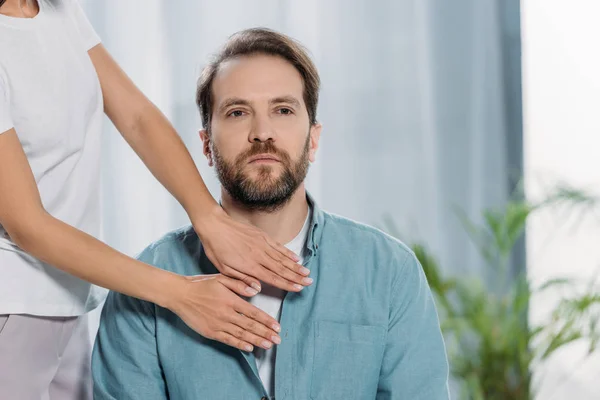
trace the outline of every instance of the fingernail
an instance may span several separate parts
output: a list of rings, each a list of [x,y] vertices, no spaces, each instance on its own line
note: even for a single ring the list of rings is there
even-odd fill
[[[303,278],[302,281],[305,285],[309,285],[313,283],[313,279],[311,278]]]
[[[303,288],[304,287],[298,284],[294,284],[293,287],[297,290],[302,290]]]
[[[252,296],[256,295],[257,293],[258,295],[258,291],[250,287],[247,287],[245,290],[245,292]]]
[[[271,338],[272,342],[274,342],[276,344],[280,344],[281,342],[281,338],[278,336],[272,336]]]
[[[262,291],[261,290],[261,286],[260,285],[256,283],[252,283],[251,286],[253,288],[258,292]]]
[[[279,325],[275,324],[273,325],[272,326],[273,330],[277,332],[280,332],[281,328]]]
[[[294,259],[297,263],[298,262],[300,261],[300,257],[296,255],[294,255]]]
[[[272,347],[272,343],[268,341],[263,341],[262,344],[262,346],[266,348],[266,349],[270,349]]]
[[[308,268],[304,267],[303,266],[300,270],[300,272],[301,274],[306,276],[310,274],[310,270]]]
[[[247,346],[244,346],[245,351],[250,352],[254,351],[253,350],[253,346],[249,345],[245,345]]]

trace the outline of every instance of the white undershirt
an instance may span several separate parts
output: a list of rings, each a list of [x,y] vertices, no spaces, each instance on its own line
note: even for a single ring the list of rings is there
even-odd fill
[[[100,229],[100,176],[101,134],[104,115],[102,93],[97,74],[88,53],[100,40],[85,16],[77,0],[39,0],[39,14],[33,18],[17,18],[0,15],[0,136],[14,128],[30,165],[44,207],[52,216],[93,236],[98,236]],[[0,224],[0,314],[29,314],[47,316],[74,316],[81,315],[96,307],[104,297],[105,291],[51,266],[23,252],[11,239]],[[0,158],[0,169],[4,167]]]
[[[255,346],[254,353],[260,378],[270,397],[275,395],[275,373],[276,345],[267,350]],[[261,293],[249,299],[249,302],[279,321],[281,314],[281,308],[285,295],[285,291],[263,283]],[[285,245],[287,248],[297,254],[300,258],[300,265],[304,261],[306,249],[306,243],[310,221],[311,210],[309,210],[307,217],[301,230],[295,238]]]

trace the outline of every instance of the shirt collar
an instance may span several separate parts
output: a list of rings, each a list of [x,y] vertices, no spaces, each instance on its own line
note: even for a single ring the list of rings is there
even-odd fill
[[[322,234],[322,230],[324,219],[324,213],[318,206],[311,194],[307,190],[306,194],[307,200],[312,210],[312,218],[310,223],[308,236],[307,243],[307,247],[312,256],[317,253],[319,249],[319,245]]]
[[[320,239],[321,239],[323,222],[324,222],[324,213],[318,206],[316,202],[310,193],[306,190],[306,195],[309,206],[312,210],[312,213],[306,245],[311,255],[315,255],[318,252]],[[218,204],[222,207],[221,199]]]

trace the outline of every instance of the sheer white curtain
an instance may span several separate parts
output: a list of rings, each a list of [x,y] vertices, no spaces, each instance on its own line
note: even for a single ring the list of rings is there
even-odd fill
[[[249,27],[267,26],[291,35],[307,45],[318,66],[323,83],[318,119],[324,124],[321,149],[309,175],[309,188],[321,205],[328,210],[378,226],[386,213],[391,215],[407,237],[421,237],[453,268],[468,268],[473,253],[451,209],[455,204],[475,218],[483,207],[504,202],[508,188],[510,164],[507,114],[501,7],[493,0],[465,0],[450,2],[439,0],[366,1],[268,0],[218,2],[206,0],[168,2],[159,0],[82,0],[85,10],[105,45],[129,75],[174,123],[190,150],[213,194],[218,196],[218,182],[204,160],[197,132],[201,125],[194,101],[195,81],[206,60],[233,32]],[[187,223],[186,216],[173,199],[158,185],[108,122],[105,140],[105,240],[118,248],[132,254],[167,230]]]
[[[264,26],[279,30],[300,40],[309,48],[320,71],[323,85],[318,117],[324,126],[318,160],[310,172],[307,186],[324,209],[380,227],[386,214],[393,218],[407,239],[424,239],[447,269],[462,272],[478,270],[477,257],[452,210],[457,205],[475,220],[483,208],[504,202],[509,191],[509,170],[520,167],[520,126],[507,101],[519,88],[518,70],[512,71],[505,61],[511,41],[518,43],[518,18],[513,30],[506,28],[506,19],[518,12],[518,1],[478,0],[412,0],[378,1],[356,0],[233,0],[227,1],[83,0],[84,8],[107,48],[142,90],[165,112],[187,144],[213,194],[218,196],[218,183],[205,161],[197,134],[200,124],[194,101],[195,81],[204,62],[230,34],[247,27]],[[105,142],[105,241],[131,255],[168,230],[188,223],[183,211],[154,180],[108,124]]]

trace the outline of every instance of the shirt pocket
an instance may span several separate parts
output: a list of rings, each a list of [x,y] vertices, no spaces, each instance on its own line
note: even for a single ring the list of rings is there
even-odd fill
[[[323,321],[315,321],[314,326],[314,353],[310,393],[311,399],[345,399],[345,400],[374,398],[376,394],[385,345],[386,329],[380,326],[360,325]]]

